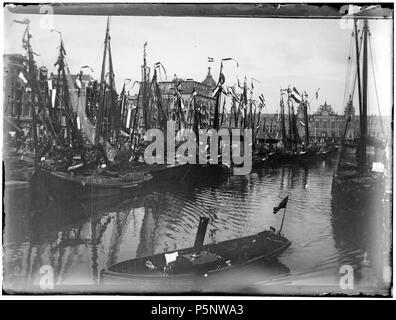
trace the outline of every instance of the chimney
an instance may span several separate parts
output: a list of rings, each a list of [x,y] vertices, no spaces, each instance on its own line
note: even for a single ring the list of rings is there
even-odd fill
[[[200,217],[198,229],[195,240],[194,247],[194,251],[193,256],[196,257],[200,255],[202,250],[205,237],[208,223],[209,222],[209,218],[207,217]]]

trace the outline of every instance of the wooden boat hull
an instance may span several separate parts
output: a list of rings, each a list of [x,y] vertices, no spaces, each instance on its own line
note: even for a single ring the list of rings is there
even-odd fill
[[[307,153],[299,154],[301,153],[288,153],[278,152],[269,157],[269,162],[270,160],[271,164],[282,163],[286,163],[295,162],[309,158]]]
[[[144,180],[126,182],[119,179],[112,179],[108,177],[92,176],[85,177],[79,176],[73,176],[64,172],[50,171],[40,169],[35,173],[33,182],[35,190],[45,194],[48,194],[58,200],[78,200],[83,201],[89,199],[112,197],[120,197],[124,195],[136,195],[142,193],[146,183],[151,179],[151,175],[146,175]]]
[[[190,176],[195,177],[199,176],[200,177],[215,176],[222,175],[226,175],[231,173],[231,168],[224,165],[220,163],[216,164],[212,164],[208,163],[209,164],[190,164]]]
[[[308,161],[323,160],[327,159],[333,155],[338,150],[334,148],[335,149],[330,149],[325,151],[321,151],[309,150],[304,152],[292,153],[277,152],[269,156],[268,162],[272,164],[285,163],[304,163]]]
[[[164,181],[181,180],[185,178],[189,173],[191,169],[189,165],[188,164],[166,165],[159,165],[153,164],[155,165],[151,165],[148,171],[153,177],[153,178],[150,183],[155,183]]]
[[[193,271],[185,272],[178,274],[165,274],[161,272],[162,268],[154,271],[140,270],[135,272],[135,267],[148,260],[157,261],[163,259],[164,254],[159,254],[152,256],[134,259],[122,262],[110,267],[106,270],[102,270],[100,276],[100,284],[111,290],[115,290],[119,292],[150,293],[172,293],[210,291],[222,284],[224,285],[224,279],[233,279],[235,275],[249,267],[261,261],[274,259],[287,249],[291,244],[287,239],[282,236],[270,231],[265,231],[256,235],[221,242],[204,246],[203,250],[231,262],[227,264],[216,262]],[[179,255],[184,256],[190,256],[194,249],[192,248],[178,250]]]

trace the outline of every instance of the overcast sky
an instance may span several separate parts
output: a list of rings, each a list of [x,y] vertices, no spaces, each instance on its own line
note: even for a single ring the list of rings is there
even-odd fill
[[[144,42],[148,41],[147,60],[150,67],[159,60],[164,66],[170,81],[175,73],[179,77],[203,81],[206,75],[208,66],[212,66],[212,74],[217,82],[221,58],[231,57],[239,61],[239,69],[233,61],[225,62],[224,71],[227,85],[234,85],[237,76],[243,81],[244,77],[258,79],[260,83],[255,82],[255,97],[263,93],[267,102],[267,112],[277,112],[279,104],[279,89],[294,86],[301,92],[305,90],[312,98],[319,87],[319,99],[312,101],[311,108],[314,112],[325,100],[339,113],[344,112],[344,91],[351,34],[352,30],[340,28],[340,20],[304,19],[221,18],[175,17],[117,17],[111,17],[111,44],[117,91],[119,92],[125,77],[140,81],[140,67],[142,63],[143,47]],[[94,77],[99,79],[103,49],[103,45],[107,16],[69,16],[55,15],[52,28],[62,32],[67,54],[67,61],[72,73],[77,73],[82,65],[89,65],[95,70]],[[13,19],[28,18],[31,22],[32,44],[35,52],[41,55],[37,59],[38,64],[47,66],[51,71],[55,71],[55,64],[59,42],[58,34],[50,32],[51,27],[43,28],[43,17],[39,15],[20,15],[10,14],[5,8],[5,53],[23,53],[21,42],[24,25],[12,23]],[[373,49],[375,55],[374,64],[380,105],[382,114],[390,115],[392,102],[392,21],[378,20],[369,22]],[[378,112],[373,80],[369,84],[369,114]],[[213,57],[215,61],[212,65],[207,62],[207,57]],[[357,99],[354,105],[358,111]],[[371,68],[368,75],[372,78]]]

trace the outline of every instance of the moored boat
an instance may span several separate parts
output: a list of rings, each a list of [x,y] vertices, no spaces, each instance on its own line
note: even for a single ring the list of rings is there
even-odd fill
[[[356,50],[357,77],[353,80],[357,82],[358,87],[359,117],[359,130],[360,136],[357,142],[355,150],[355,158],[351,164],[347,162],[348,155],[355,143],[351,145],[347,143],[346,134],[351,118],[350,112],[352,107],[353,94],[349,94],[348,109],[344,132],[341,143],[341,148],[337,166],[334,172],[331,192],[334,203],[342,203],[351,211],[363,213],[361,209],[365,207],[376,198],[376,194],[383,194],[384,178],[384,163],[378,162],[370,163],[367,153],[367,148],[374,139],[370,137],[367,128],[368,90],[368,36],[370,35],[368,21],[364,18],[362,32],[362,48],[359,49],[359,42],[357,37],[353,36],[358,33],[357,19],[354,23],[354,34],[351,36],[355,38]],[[359,53],[361,49],[363,51],[362,58],[362,67],[359,62]],[[383,143],[381,147],[377,141],[377,146],[383,148]],[[362,71],[362,76],[359,72]]]
[[[84,200],[97,198],[114,197],[119,197],[126,194],[130,196],[133,190],[136,194],[143,191],[143,185],[153,178],[150,174],[139,172],[128,173],[123,175],[112,176],[101,174],[88,174],[88,175],[63,172],[62,171],[48,170],[41,168],[35,172],[33,179],[36,189],[46,194],[47,193],[59,200],[71,199],[76,200]]]
[[[228,274],[261,261],[269,261],[277,257],[289,247],[292,243],[281,234],[282,226],[278,232],[272,227],[257,234],[215,243],[203,245],[209,218],[201,216],[193,248],[192,247],[137,258],[117,263],[101,271],[100,280],[101,285],[108,287],[116,287],[119,291],[155,293],[187,292],[204,290],[209,286]],[[286,208],[287,198],[285,198],[277,209]],[[284,219],[283,215],[282,224]]]

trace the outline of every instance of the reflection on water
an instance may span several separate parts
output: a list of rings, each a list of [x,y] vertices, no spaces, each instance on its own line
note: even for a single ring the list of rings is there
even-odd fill
[[[192,246],[200,215],[211,217],[205,242],[219,241],[256,233],[273,226],[278,229],[282,218],[281,213],[274,215],[271,209],[289,193],[289,201],[283,230],[286,237],[292,241],[292,246],[276,261],[269,264],[260,264],[255,272],[244,272],[245,276],[253,274],[257,277],[245,282],[255,284],[250,286],[251,292],[267,294],[273,292],[274,285],[330,285],[338,288],[340,276],[339,269],[342,264],[349,264],[359,270],[365,252],[378,268],[383,268],[381,246],[375,237],[381,234],[372,231],[381,227],[378,211],[372,211],[361,219],[359,214],[346,212],[332,204],[330,193],[335,160],[315,162],[305,166],[287,165],[275,168],[260,168],[245,176],[227,176],[197,177],[183,181],[157,185],[145,196],[135,200],[59,204],[49,200],[45,204],[32,201],[20,201],[21,196],[17,191],[6,198],[6,206],[4,242],[5,289],[14,290],[31,290],[38,287],[41,278],[40,269],[43,265],[53,266],[55,285],[96,285],[100,270],[120,261],[173,249]],[[241,273],[232,279],[245,279]]]

